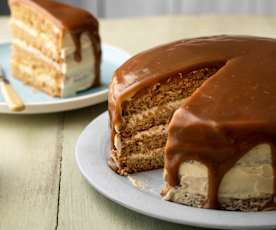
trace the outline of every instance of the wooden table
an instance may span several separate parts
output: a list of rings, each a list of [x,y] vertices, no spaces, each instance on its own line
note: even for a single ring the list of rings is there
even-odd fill
[[[107,109],[106,102],[89,108],[70,112],[42,115],[0,115],[0,229],[28,229],[63,230],[79,229],[198,229],[174,224],[161,221],[138,214],[120,206],[110,201],[91,188],[82,177],[76,165],[74,154],[74,148],[78,137],[85,126],[101,113]],[[216,34],[246,34],[276,37],[276,18],[263,17],[203,16],[166,16],[146,18],[117,20],[101,20],[101,33],[104,42],[123,48],[133,54],[140,51],[161,43],[188,37]],[[8,18],[0,18],[0,42],[7,41],[11,38],[8,31]]]

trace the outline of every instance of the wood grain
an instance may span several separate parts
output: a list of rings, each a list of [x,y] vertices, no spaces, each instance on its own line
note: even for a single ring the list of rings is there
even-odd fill
[[[15,229],[26,229],[30,230],[45,229],[54,229],[56,224],[59,174],[59,164],[61,156],[61,141],[63,122],[63,116],[58,115],[22,116],[12,116],[0,115],[0,212],[0,230]]]

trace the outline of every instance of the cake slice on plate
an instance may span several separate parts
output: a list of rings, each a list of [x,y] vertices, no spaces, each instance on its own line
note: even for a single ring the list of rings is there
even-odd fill
[[[99,27],[97,19],[87,11],[68,5],[54,1],[46,0],[9,0],[11,11],[11,28],[13,37],[12,42],[12,48],[11,67],[14,77],[35,88],[43,91],[52,96],[63,97],[74,95],[79,91],[87,89],[91,87],[99,85],[100,81],[101,46],[99,32]]]

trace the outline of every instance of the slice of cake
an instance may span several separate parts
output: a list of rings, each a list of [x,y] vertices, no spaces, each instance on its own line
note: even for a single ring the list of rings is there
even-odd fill
[[[86,11],[72,6],[48,0],[9,0],[11,11],[11,28],[13,36],[12,43],[12,48],[11,67],[14,77],[28,84],[53,96],[62,97],[71,96],[82,90],[99,85],[100,81],[100,73],[101,51],[98,22],[96,18]]]
[[[276,155],[275,151],[276,139],[276,96],[274,92],[276,88],[276,68],[275,64],[276,52],[276,40],[265,38],[242,36],[216,36],[179,41],[155,48],[137,55],[121,66],[114,74],[109,93],[109,112],[110,116],[112,148],[109,164],[111,168],[121,175],[161,167],[165,164],[164,176],[166,184],[162,192],[164,199],[196,207],[246,211],[269,210],[276,208],[274,199],[276,192]]]

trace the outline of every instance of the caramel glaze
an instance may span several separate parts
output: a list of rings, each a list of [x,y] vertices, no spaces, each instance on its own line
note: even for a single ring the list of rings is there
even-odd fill
[[[97,19],[91,14],[89,12],[82,9],[65,4],[54,1],[46,0],[10,0],[10,4],[21,4],[28,5],[32,7],[45,15],[49,19],[57,26],[61,29],[65,31],[69,31],[71,35],[75,45],[75,54],[74,54],[76,62],[80,62],[82,58],[81,55],[81,37],[82,33],[87,33],[90,39],[93,46],[93,50],[95,58],[95,79],[92,86],[100,85],[100,74],[101,52],[101,42],[99,34],[99,25]]]
[[[114,74],[109,93],[109,112],[111,119],[112,137],[116,129],[120,129],[122,118],[122,103],[128,99],[140,90],[148,87],[154,83],[175,75],[180,72],[185,73],[198,68],[221,65],[220,69],[197,90],[193,94],[174,114],[169,126],[168,140],[166,145],[165,162],[165,168],[167,172],[166,181],[171,186],[179,186],[179,168],[182,162],[188,160],[195,160],[207,165],[209,177],[208,196],[205,206],[207,208],[219,208],[217,197],[220,183],[226,172],[249,150],[260,143],[269,143],[272,150],[272,158],[274,173],[274,197],[276,190],[276,153],[275,149],[276,143],[276,61],[276,40],[267,38],[244,36],[215,36],[179,41],[155,48],[137,55],[132,58],[118,69]],[[263,209],[276,209],[273,202]]]

